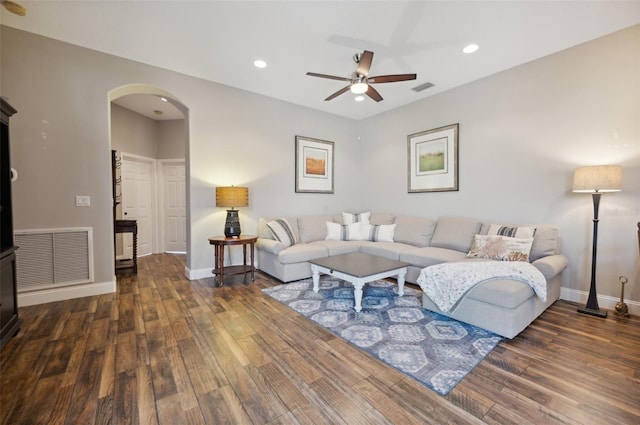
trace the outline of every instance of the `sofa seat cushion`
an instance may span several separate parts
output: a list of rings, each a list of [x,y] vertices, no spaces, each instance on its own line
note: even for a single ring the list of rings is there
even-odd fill
[[[535,295],[533,290],[527,283],[506,279],[496,279],[480,283],[468,292],[465,297],[476,300],[507,309],[514,309],[522,303]]]
[[[289,247],[279,252],[278,257],[278,261],[283,264],[290,264],[308,261],[314,259],[327,257],[329,254],[328,247],[317,244],[307,244],[301,243]]]
[[[312,242],[311,245],[324,246],[328,251],[328,255],[330,256],[343,254],[347,253],[358,252],[360,248],[362,241],[343,241],[329,240],[320,241]]]
[[[416,248],[412,246],[412,249],[402,252],[399,259],[401,261],[408,262],[415,266],[425,267],[446,262],[461,261],[467,258],[467,253],[445,248],[431,247]]]
[[[415,248],[414,246],[396,242],[379,242],[361,241],[360,252],[372,255],[378,256],[395,260],[399,260],[401,253],[402,253]]]

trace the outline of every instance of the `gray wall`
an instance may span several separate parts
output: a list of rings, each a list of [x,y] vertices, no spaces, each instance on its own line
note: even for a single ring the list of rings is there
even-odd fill
[[[158,142],[159,136],[156,121],[113,103],[111,103],[111,148],[118,151],[143,156],[149,158],[157,158],[158,154]]]
[[[154,120],[111,102],[111,147],[115,150],[156,159],[185,159],[188,140],[185,139],[185,120]]]
[[[7,28],[2,28],[2,90],[19,112],[12,121],[13,159],[22,176],[15,186],[17,228],[92,226],[96,234],[97,281],[112,279],[109,113],[108,93],[118,87],[141,82],[164,89],[188,108],[190,232],[189,270],[211,269],[214,255],[206,237],[222,232],[225,210],[215,207],[214,190],[215,185],[247,185],[250,189],[250,206],[240,212],[244,233],[254,233],[258,217],[368,209],[431,216],[449,215],[470,216],[493,221],[552,223],[559,225],[571,266],[564,279],[565,290],[588,290],[592,207],[589,196],[570,193],[572,173],[577,166],[614,162],[624,166],[624,191],[602,197],[598,270],[600,293],[618,297],[617,275],[624,274],[630,278],[627,295],[640,302],[640,277],[635,224],[640,214],[640,57],[640,25],[633,28],[487,78],[391,112],[357,122]],[[406,134],[456,122],[460,123],[460,192],[407,194],[406,171]],[[294,135],[302,135],[336,142],[335,195],[294,194]],[[92,194],[92,206],[86,210],[74,207],[74,194]]]
[[[142,82],[163,89],[188,108],[189,159],[190,240],[188,266],[191,270],[210,270],[213,265],[213,250],[206,238],[221,233],[224,226],[225,210],[215,206],[215,186],[237,184],[250,186],[250,206],[241,210],[241,221],[245,234],[254,233],[258,216],[280,214],[295,207],[302,214],[359,207],[358,185],[352,164],[357,163],[360,154],[355,143],[356,122],[349,120],[213,83],[111,56],[10,28],[2,27],[1,73],[3,94],[18,111],[12,120],[12,162],[21,174],[14,186],[16,229],[93,226],[96,264],[95,277],[97,282],[113,281],[113,242],[111,213],[110,116],[109,93],[121,87]],[[297,134],[329,140],[336,142],[336,193],[332,195],[294,194],[294,138]],[[75,194],[91,195],[91,208],[75,208]]]
[[[185,158],[188,141],[185,136],[185,132],[184,127],[186,123],[184,119],[178,120],[161,120],[156,122],[158,134],[157,147],[157,159],[178,159]]]
[[[640,301],[640,277],[636,221],[640,221],[640,25],[489,77],[359,123],[361,142],[368,153],[361,172],[369,177],[361,192],[372,210],[408,211],[435,217],[443,215],[469,216],[500,223],[550,223],[559,226],[563,242],[563,252],[570,258],[569,267],[563,278],[563,286],[568,290],[588,291],[590,279],[593,206],[591,196],[571,192],[573,172],[579,165],[620,164],[623,168],[623,191],[601,196],[597,272],[599,293],[620,297],[619,275],[629,277],[625,296]],[[459,150],[459,192],[407,193],[407,135],[453,123],[460,123]]]

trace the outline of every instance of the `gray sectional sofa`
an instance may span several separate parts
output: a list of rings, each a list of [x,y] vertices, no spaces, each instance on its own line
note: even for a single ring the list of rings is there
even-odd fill
[[[360,240],[328,240],[328,223],[343,223],[343,215],[312,215],[296,217],[285,217],[290,226],[294,243],[290,245],[278,241],[267,223],[273,223],[273,219],[260,219],[258,225],[258,240],[256,245],[258,269],[286,283],[312,276],[309,260],[351,252],[362,252],[411,263],[406,276],[406,282],[417,283],[420,272],[426,267],[446,262],[479,261],[467,256],[476,235],[486,234],[491,223],[483,223],[473,218],[443,217],[436,220],[424,217],[373,213],[369,219],[370,224],[391,229],[393,233],[392,239],[384,238],[380,241]],[[491,331],[512,339],[525,328],[560,296],[561,274],[567,265],[567,258],[560,253],[557,227],[547,225],[532,225],[536,229],[530,253],[529,261],[543,274],[547,284],[547,299],[543,302],[526,283],[509,279],[489,279],[477,285],[466,294],[452,311],[442,312],[429,297],[423,295],[424,308]]]

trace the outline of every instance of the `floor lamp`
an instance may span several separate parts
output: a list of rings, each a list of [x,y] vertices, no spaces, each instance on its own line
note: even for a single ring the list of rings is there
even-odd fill
[[[604,318],[607,316],[607,312],[599,309],[597,298],[596,279],[597,249],[598,223],[598,213],[601,194],[608,192],[616,192],[621,190],[622,182],[622,176],[621,167],[617,165],[604,165],[600,166],[590,166],[578,168],[574,173],[573,192],[592,194],[594,211],[593,218],[593,231],[592,252],[591,275],[590,289],[586,306],[577,310],[581,313]]]
[[[225,236],[235,238],[239,237],[241,233],[238,211],[233,208],[238,207],[244,207],[248,206],[248,188],[231,186],[232,187],[216,187],[216,206],[221,207],[231,207],[227,212],[224,231]]]

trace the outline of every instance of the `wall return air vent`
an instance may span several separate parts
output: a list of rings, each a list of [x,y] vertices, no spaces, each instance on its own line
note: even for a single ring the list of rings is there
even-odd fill
[[[93,271],[93,247],[92,228],[64,228],[62,229],[21,230],[15,230],[15,243],[18,247],[16,254],[16,270],[19,293],[92,282],[94,278]]]

